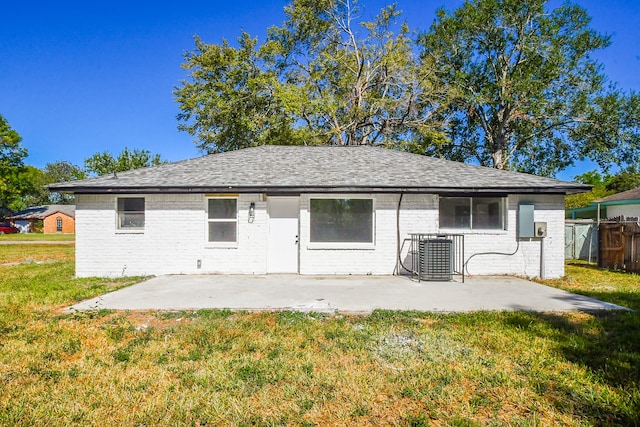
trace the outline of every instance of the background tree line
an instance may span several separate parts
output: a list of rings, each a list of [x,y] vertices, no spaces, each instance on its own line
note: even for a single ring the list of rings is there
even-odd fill
[[[194,136],[196,146],[207,154],[263,144],[374,144],[486,166],[552,176],[579,160],[592,159],[602,170],[635,165],[640,158],[640,97],[634,92],[624,91],[608,80],[594,53],[610,45],[610,37],[589,28],[590,18],[584,8],[567,2],[552,10],[546,0],[468,0],[454,12],[439,8],[429,30],[411,30],[395,5],[386,6],[372,20],[362,20],[357,2],[349,0],[293,0],[284,8],[285,22],[269,29],[263,42],[243,31],[234,44],[225,40],[210,45],[196,35],[194,50],[185,54],[184,68],[189,74],[174,91],[180,110],[178,127]]]
[[[266,38],[262,42],[243,31],[233,44],[226,40],[210,44],[195,36],[195,50],[186,53],[183,67],[188,75],[173,91],[180,110],[178,128],[191,134],[197,147],[206,154],[265,144],[296,145],[375,145],[503,169],[553,176],[580,160],[592,160],[599,170],[577,177],[587,183],[600,176],[595,193],[613,191],[610,170],[621,170],[620,175],[636,176],[640,159],[640,96],[609,81],[594,53],[611,45],[610,37],[590,28],[590,17],[582,7],[568,2],[552,9],[547,0],[468,0],[454,12],[439,8],[428,30],[410,29],[396,5],[384,6],[374,18],[364,20],[356,0],[292,0],[284,9],[285,21],[268,29]],[[42,170],[22,164],[28,153],[20,144],[20,136],[1,117],[2,150],[0,154],[0,206],[14,208],[45,201],[67,203],[67,196],[48,194],[44,184],[115,172],[162,163],[160,157],[145,150],[125,150],[116,157],[107,152],[93,154],[81,167],[62,161],[46,165]]]
[[[24,163],[28,155],[28,151],[21,143],[22,139],[18,132],[11,127],[4,117],[0,114],[0,208],[4,208],[14,212],[33,206],[52,204],[70,204],[74,202],[73,195],[49,192],[47,185],[56,182],[65,182],[97,176],[165,163],[158,154],[152,154],[147,150],[130,149],[126,148],[115,156],[108,152],[97,153],[86,159],[82,168],[67,161],[62,160],[47,164],[41,169]]]

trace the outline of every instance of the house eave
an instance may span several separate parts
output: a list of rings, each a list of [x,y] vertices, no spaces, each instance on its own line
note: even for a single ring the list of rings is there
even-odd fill
[[[80,194],[188,194],[211,193],[260,193],[276,195],[311,193],[388,193],[456,195],[463,195],[484,194],[488,195],[505,194],[572,194],[586,190],[579,187],[564,186],[550,187],[413,187],[356,186],[221,186],[214,186],[182,187],[178,186],[166,187],[153,187],[141,186],[135,187],[125,186],[121,187],[61,186],[51,186],[50,190],[58,192]]]
[[[632,199],[628,200],[624,200],[604,201],[595,201],[591,203],[595,207],[598,203],[602,206],[606,206],[627,205],[640,205],[640,199]]]

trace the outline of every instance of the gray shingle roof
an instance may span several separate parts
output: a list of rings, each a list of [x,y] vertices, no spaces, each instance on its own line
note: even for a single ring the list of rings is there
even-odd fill
[[[200,157],[168,164],[84,180],[50,185],[50,190],[81,193],[210,192],[255,192],[278,193],[313,192],[401,192],[467,193],[488,192],[535,193],[539,192],[568,193],[587,191],[589,186],[526,174],[499,170],[370,146],[261,146]]]
[[[11,216],[8,218],[15,220],[21,220],[44,219],[49,216],[54,214],[60,212],[69,216],[75,219],[75,205],[45,205],[39,206],[30,207]]]

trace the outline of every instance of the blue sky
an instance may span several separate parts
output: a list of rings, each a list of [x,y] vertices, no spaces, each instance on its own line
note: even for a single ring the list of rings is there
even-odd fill
[[[80,165],[92,154],[107,150],[116,155],[125,147],[151,150],[168,160],[175,161],[200,155],[188,134],[177,130],[176,116],[179,112],[172,91],[187,74],[181,67],[184,52],[193,49],[193,35],[198,34],[207,43],[219,43],[222,39],[235,40],[242,28],[262,40],[269,26],[280,24],[284,18],[282,10],[287,1],[202,1],[166,2],[106,0],[88,1],[56,1],[3,1],[0,31],[0,112],[21,136],[30,153],[25,163],[40,167],[58,160],[65,160]],[[640,2],[633,0],[582,0],[574,2],[584,7],[593,18],[592,28],[612,36],[612,46],[596,55],[604,65],[606,74],[622,88],[640,91]],[[439,5],[451,10],[461,5],[463,0],[398,0],[397,4],[411,29],[427,30]],[[372,17],[387,1],[360,0],[364,18]],[[557,175],[563,179],[571,179],[574,175],[593,168],[588,164],[581,164]]]

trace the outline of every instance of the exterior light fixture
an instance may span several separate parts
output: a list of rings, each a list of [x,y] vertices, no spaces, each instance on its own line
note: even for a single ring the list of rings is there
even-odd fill
[[[255,218],[255,202],[251,202],[249,207],[248,216],[248,222],[252,224]]]

